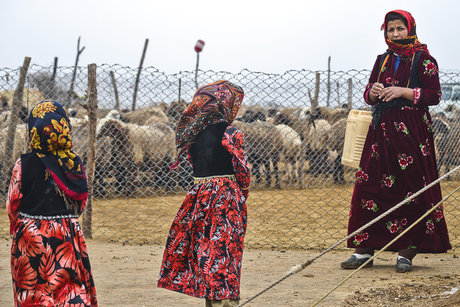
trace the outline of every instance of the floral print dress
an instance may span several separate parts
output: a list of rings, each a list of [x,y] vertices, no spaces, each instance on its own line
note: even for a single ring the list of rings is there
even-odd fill
[[[348,231],[350,233],[372,220],[438,178],[437,166],[434,149],[432,124],[428,106],[438,104],[441,96],[437,64],[435,59],[426,52],[422,52],[417,69],[419,87],[414,87],[414,100],[412,105],[392,108],[385,111],[377,124],[371,124],[364,146],[351,203]],[[349,240],[346,246],[380,249],[442,199],[440,185],[438,184]],[[415,247],[419,252],[434,253],[444,252],[451,248],[442,207],[435,211],[388,248],[393,251]],[[411,68],[411,58],[402,58],[396,72],[394,68],[395,57],[392,53],[381,71],[379,80],[377,80],[380,71],[381,55],[377,58],[364,95],[365,101],[370,105],[369,92],[374,82],[383,83],[385,87],[392,86],[407,86]],[[386,103],[379,100],[376,103]]]
[[[11,250],[11,266],[15,306],[98,306],[85,240],[77,218],[67,218],[39,219],[27,217],[20,213],[22,196],[21,183],[21,160],[18,160],[14,166],[7,199],[7,210],[10,222],[13,239]]]
[[[243,144],[243,134],[235,128],[228,126],[222,138],[222,145],[232,156],[232,162],[235,175],[235,179],[228,177],[217,177],[194,184],[186,196],[172,224],[167,241],[157,286],[196,297],[217,300],[231,299],[238,300],[240,295],[240,279],[243,247],[247,221],[246,199],[242,191],[249,187],[250,179],[250,170]]]

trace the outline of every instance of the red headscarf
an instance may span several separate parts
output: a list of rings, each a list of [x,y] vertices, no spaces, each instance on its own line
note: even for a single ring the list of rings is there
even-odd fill
[[[208,126],[219,123],[225,122],[231,124],[235,118],[241,105],[244,96],[244,92],[242,88],[228,81],[220,80],[199,88],[193,97],[193,101],[187,108],[182,115],[177,126],[176,137],[176,147],[184,149],[189,145],[193,138]],[[177,166],[176,162],[171,168]],[[182,149],[178,156],[184,151]]]
[[[423,50],[429,53],[426,45],[419,42],[416,32],[416,25],[415,21],[413,17],[409,12],[402,10],[395,10],[388,12],[385,16],[384,21],[381,27],[381,30],[384,30],[384,34],[386,42],[390,50],[399,55],[405,57],[411,57],[416,51]],[[387,17],[389,13],[395,13],[401,15],[406,21],[408,29],[408,36],[404,39],[391,41],[387,36],[387,28],[386,30],[387,23],[385,22]]]

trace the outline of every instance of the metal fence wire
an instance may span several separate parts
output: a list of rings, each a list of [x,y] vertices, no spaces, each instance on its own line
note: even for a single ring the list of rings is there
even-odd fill
[[[241,86],[245,92],[245,98],[234,125],[243,131],[253,175],[248,204],[248,229],[245,241],[247,246],[275,248],[324,248],[346,235],[349,208],[356,170],[341,164],[346,121],[350,109],[368,109],[361,96],[371,73],[367,70],[329,71],[289,70],[280,75],[246,70],[237,73],[209,71],[198,71],[197,84],[203,85],[223,78]],[[184,71],[174,74],[167,74],[152,67],[142,68],[138,85],[136,81],[138,69],[114,65],[97,66],[98,121],[97,125],[96,162],[92,219],[92,238],[134,244],[164,244],[172,220],[193,180],[188,162],[183,159],[176,170],[169,169],[176,159],[175,128],[177,121],[196,90],[195,71]],[[88,150],[88,112],[81,106],[87,101],[88,72],[86,67],[48,67],[32,65],[28,71],[21,107],[18,118],[12,157],[5,157],[7,133],[13,94],[19,79],[19,69],[0,68],[0,101],[1,187],[4,200],[12,165],[28,147],[26,120],[28,112],[34,105],[44,99],[54,99],[65,105],[70,112],[74,149],[85,161]],[[460,163],[460,72],[439,72],[444,95],[439,105],[431,107],[440,175]],[[452,245],[460,248],[460,193],[453,195],[444,206]],[[457,172],[441,184],[443,194],[448,193],[459,185],[460,176]],[[5,211],[0,223],[0,233],[8,234],[8,220]]]

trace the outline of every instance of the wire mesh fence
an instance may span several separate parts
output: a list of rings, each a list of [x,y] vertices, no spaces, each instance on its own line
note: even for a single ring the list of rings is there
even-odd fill
[[[207,71],[199,71],[197,83],[203,85],[221,79],[229,80],[245,89],[245,99],[234,125],[244,132],[247,150],[253,173],[250,197],[248,201],[248,229],[245,244],[254,247],[285,248],[320,248],[330,245],[346,235],[349,208],[356,170],[342,165],[341,158],[347,117],[350,109],[368,109],[361,96],[371,73],[367,70],[327,71],[290,70],[280,75],[244,70],[238,73]],[[138,85],[136,83],[137,69],[115,65],[102,65],[97,68],[98,119],[97,125],[96,160],[92,222],[92,238],[135,244],[164,243],[173,218],[193,180],[188,162],[183,159],[176,170],[168,169],[177,157],[175,146],[175,125],[196,90],[195,72],[185,71],[174,74],[166,74],[152,67],[142,69]],[[0,106],[1,184],[4,199],[12,165],[28,147],[26,120],[28,112],[34,105],[44,99],[55,99],[68,107],[71,118],[72,136],[75,151],[85,160],[88,149],[88,119],[84,104],[87,99],[88,77],[86,67],[46,67],[33,65],[29,68],[17,122],[12,157],[5,157],[13,94],[19,79],[19,69],[0,68]],[[442,103],[429,109],[433,117],[439,170],[442,175],[460,162],[460,72],[440,72],[443,89]],[[456,193],[445,204],[445,213],[453,246],[460,247],[460,193]],[[444,194],[459,186],[460,176],[457,172],[441,184]],[[0,231],[6,235],[8,231],[8,221],[5,213],[0,221]]]

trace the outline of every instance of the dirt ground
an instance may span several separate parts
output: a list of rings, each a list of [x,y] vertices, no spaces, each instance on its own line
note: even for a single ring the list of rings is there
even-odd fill
[[[414,260],[413,272],[404,274],[396,273],[394,268],[396,255],[390,252],[380,254],[374,263],[374,267],[359,271],[317,306],[431,306],[441,307],[460,306],[460,290],[455,292],[460,286],[460,250],[456,249],[446,254],[420,254]],[[156,245],[126,245],[87,239],[89,253],[100,306],[204,306],[204,300],[191,297],[155,287],[164,246]],[[351,254],[347,251],[337,251],[333,250],[318,259],[302,271],[292,276],[244,306],[250,307],[263,306],[310,306],[348,276],[352,271],[340,269],[339,264]],[[305,262],[318,255],[322,251],[244,249],[240,304],[282,277],[294,265]],[[13,306],[11,277],[9,260],[10,240],[6,238],[0,240],[0,306]]]

